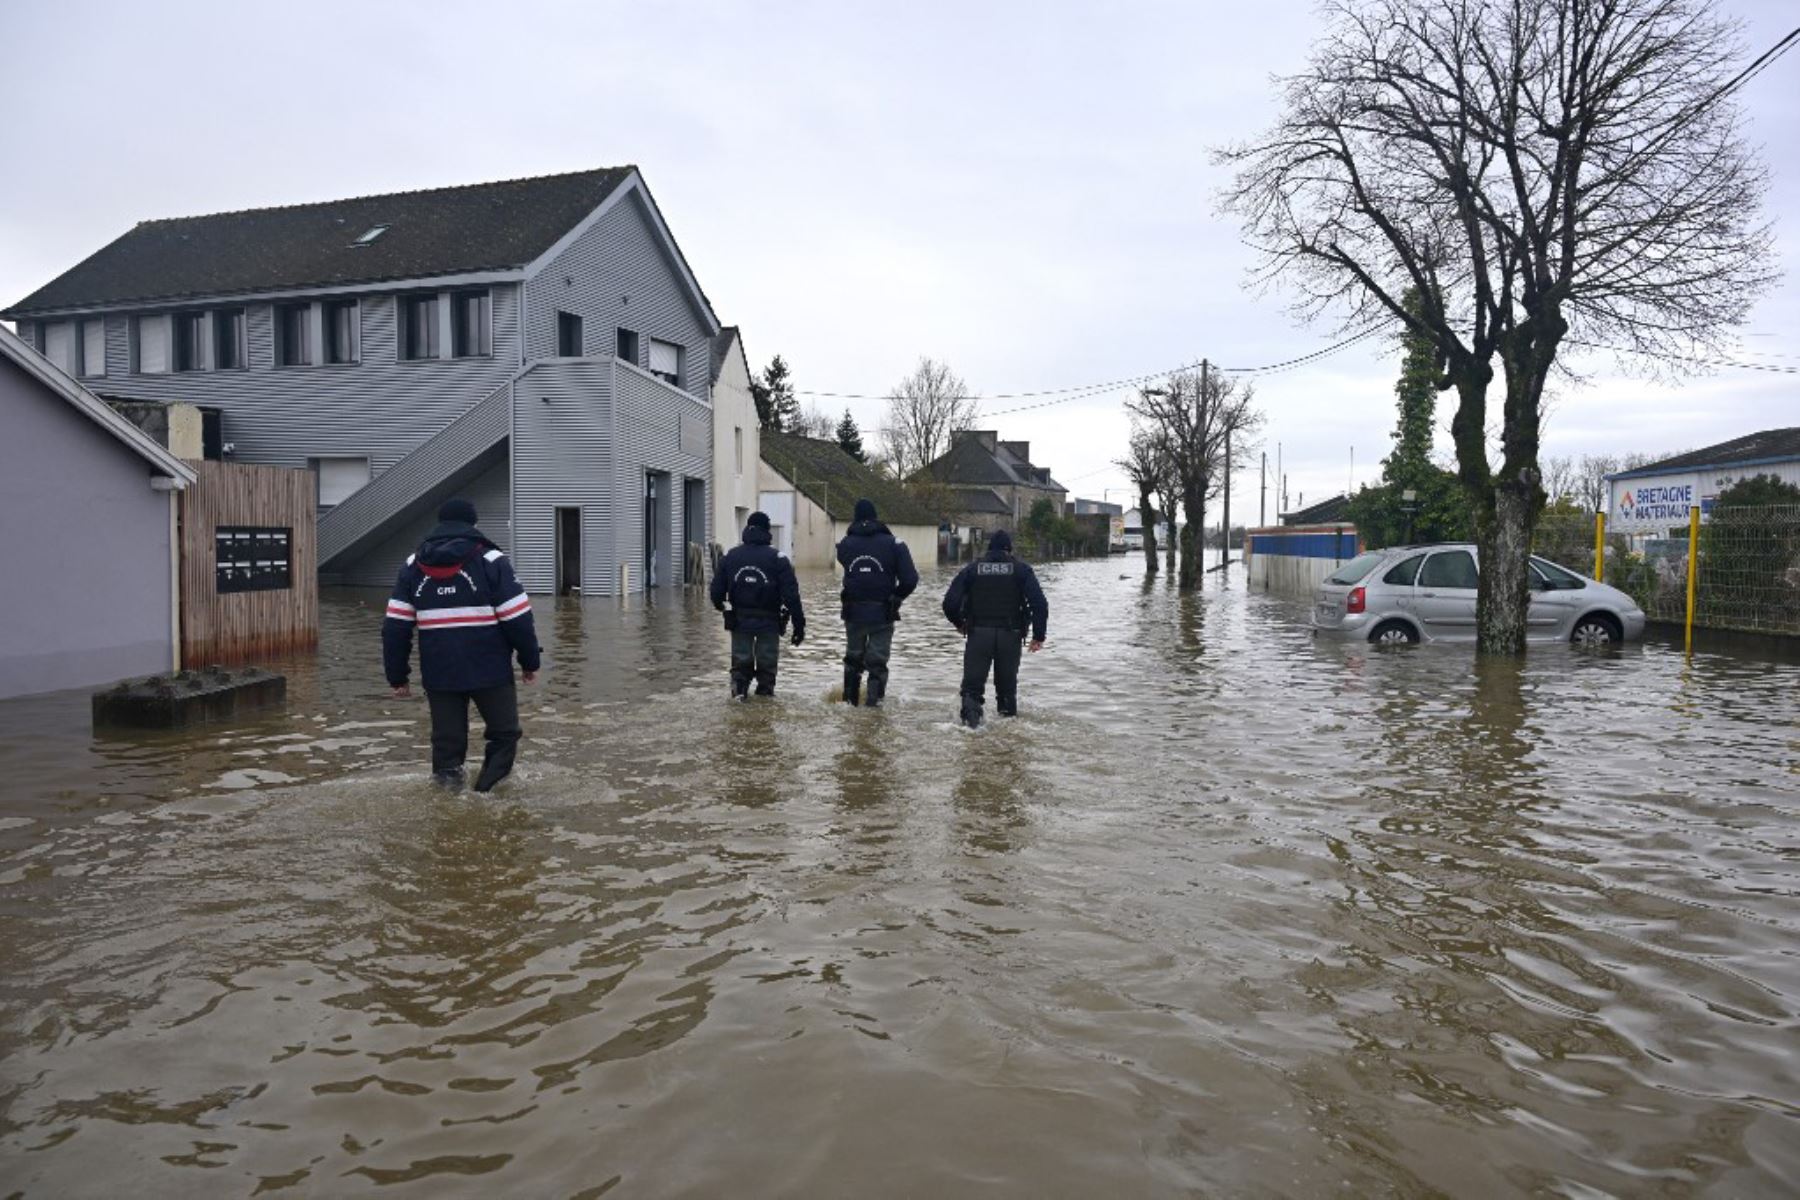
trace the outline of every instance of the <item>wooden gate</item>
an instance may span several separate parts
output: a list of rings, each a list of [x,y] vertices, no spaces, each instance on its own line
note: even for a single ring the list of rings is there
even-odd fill
[[[187,668],[274,658],[316,646],[318,635],[316,487],[311,471],[215,461],[189,461],[199,474],[196,482],[180,494],[181,662]]]

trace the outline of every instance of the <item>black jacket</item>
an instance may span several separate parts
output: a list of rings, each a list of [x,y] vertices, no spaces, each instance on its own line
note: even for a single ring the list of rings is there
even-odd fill
[[[420,670],[424,687],[430,691],[470,692],[513,682],[512,658],[516,653],[521,669],[535,672],[542,664],[529,599],[503,553],[475,527],[461,522],[440,523],[401,568],[383,620],[384,669],[390,686],[407,684],[414,629],[418,629]]]
[[[804,633],[805,621],[797,579],[790,561],[772,547],[771,532],[756,525],[745,528],[742,543],[726,554],[714,574],[709,591],[713,605],[723,611],[728,600],[732,607],[727,627],[754,633],[780,630],[783,611],[793,622],[795,633]]]
[[[953,579],[943,599],[943,610],[947,618],[960,629],[966,629],[971,622],[973,593],[984,564],[1009,564],[1011,569],[1006,578],[1009,589],[1008,601],[1016,597],[1016,602],[1004,605],[1004,619],[992,623],[1023,632],[1029,625],[1032,640],[1042,642],[1046,637],[1048,602],[1031,566],[1007,552],[991,548],[983,558],[965,565]]]
[[[900,604],[917,588],[919,577],[907,546],[894,537],[886,525],[878,520],[861,520],[853,523],[837,547],[837,560],[845,569],[842,595],[844,620],[851,624],[885,624],[898,620]]]

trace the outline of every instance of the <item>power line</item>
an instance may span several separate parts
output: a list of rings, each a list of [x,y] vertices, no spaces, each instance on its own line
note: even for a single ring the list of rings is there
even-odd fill
[[[1030,391],[1002,393],[969,393],[954,398],[974,400],[1008,400],[1056,397],[1050,400],[984,414],[988,416],[1004,415],[1103,394],[1122,388],[1134,386],[1184,371],[1197,369],[1201,364],[1200,359],[1179,366],[1104,382]],[[1214,368],[1233,375],[1271,374],[1316,361],[1355,345],[1381,331],[1387,326],[1372,326],[1338,343],[1280,362],[1251,367],[1218,366]],[[873,400],[887,400],[887,395],[825,391],[796,390],[796,395],[817,398]]]

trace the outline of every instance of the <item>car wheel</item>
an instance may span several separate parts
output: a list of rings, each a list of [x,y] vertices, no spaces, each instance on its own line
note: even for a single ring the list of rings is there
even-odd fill
[[[1622,641],[1622,630],[1615,620],[1602,614],[1590,614],[1578,620],[1572,631],[1570,640],[1574,645],[1595,647],[1612,645]]]
[[[1389,621],[1377,626],[1371,633],[1369,639],[1371,643],[1378,645],[1416,644],[1420,640],[1417,632],[1405,623],[1397,621]]]

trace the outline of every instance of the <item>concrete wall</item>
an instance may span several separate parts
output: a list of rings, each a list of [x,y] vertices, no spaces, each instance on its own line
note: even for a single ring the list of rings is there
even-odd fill
[[[148,463],[9,361],[0,358],[0,411],[7,413],[7,436],[0,440],[0,508],[6,532],[7,571],[17,598],[0,628],[0,697],[107,683],[128,676],[169,670],[174,664],[171,543],[174,493],[152,491]]]
[[[734,347],[725,360],[718,380],[712,390],[713,420],[713,539],[729,548],[741,534],[745,519],[759,504],[760,435],[748,373],[742,353]],[[739,469],[740,440],[742,469]]]
[[[1248,530],[1245,553],[1250,588],[1310,600],[1316,595],[1318,587],[1337,567],[1360,552],[1361,545],[1354,526],[1347,525],[1272,527]]]

